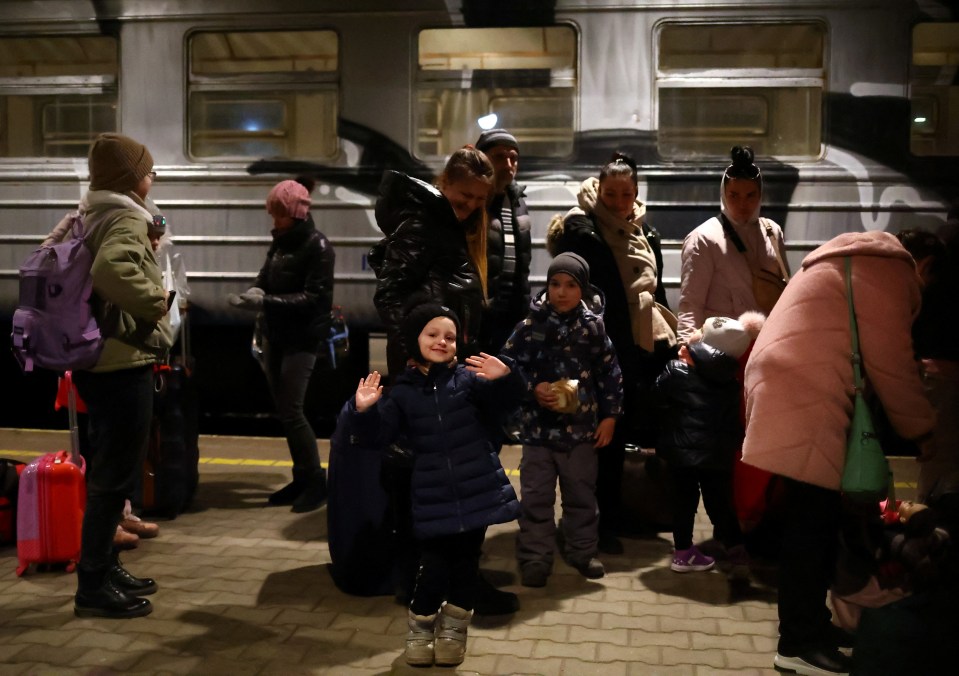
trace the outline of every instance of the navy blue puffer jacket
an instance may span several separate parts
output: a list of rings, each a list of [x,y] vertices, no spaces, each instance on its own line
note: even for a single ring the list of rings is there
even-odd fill
[[[495,431],[490,424],[502,409],[516,407],[525,390],[523,378],[514,367],[507,376],[491,381],[482,380],[462,366],[434,365],[426,375],[411,366],[377,405],[362,413],[356,413],[354,401],[348,403],[350,415],[344,417],[350,426],[351,440],[354,444],[374,443],[383,448],[396,441],[413,451],[413,467],[411,487],[414,534],[417,540],[464,532],[514,520],[519,515],[519,503],[500,462],[491,438]]]

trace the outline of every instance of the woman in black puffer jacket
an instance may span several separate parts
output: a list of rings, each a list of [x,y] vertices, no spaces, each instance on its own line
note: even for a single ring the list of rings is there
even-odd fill
[[[457,355],[460,360],[478,352],[479,327],[486,296],[486,201],[492,186],[493,167],[485,155],[471,146],[454,152],[434,187],[418,179],[393,171],[387,171],[383,178],[375,211],[377,223],[386,237],[370,251],[369,261],[378,279],[373,301],[387,329],[387,352],[389,372],[393,379],[403,372],[406,365],[406,352],[398,328],[405,311],[414,299],[419,302],[433,300],[452,308],[458,317],[462,331],[459,337]]]
[[[334,277],[335,250],[325,236],[316,229],[308,210],[311,203],[308,189],[296,181],[286,180],[273,187],[267,199],[267,210],[274,219],[273,242],[253,287],[243,294],[229,298],[231,303],[243,308],[262,312],[263,328],[263,367],[287,441],[293,463],[293,481],[270,496],[270,504],[291,505],[294,512],[307,512],[318,508],[326,498],[326,477],[320,463],[316,437],[303,411],[305,395],[319,350],[330,335]]]

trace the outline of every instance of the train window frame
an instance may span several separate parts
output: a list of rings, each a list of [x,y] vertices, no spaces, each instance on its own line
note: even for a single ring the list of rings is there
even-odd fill
[[[90,145],[99,134],[118,131],[120,124],[119,109],[120,41],[117,35],[99,33],[72,32],[56,34],[36,33],[0,36],[0,41],[49,41],[44,49],[17,49],[17,53],[71,54],[69,59],[4,64],[6,68],[18,72],[0,73],[0,162],[21,162],[25,160],[70,161],[86,157]],[[50,106],[93,108],[106,106],[113,111],[112,123],[98,126],[91,123],[96,119],[104,120],[104,116],[88,115],[91,124],[87,131],[79,130],[65,131],[50,125],[47,113]],[[6,109],[8,99],[23,99],[22,110],[27,104],[30,108],[28,127],[20,127]],[[15,137],[28,152],[16,152],[8,145]],[[90,61],[77,60],[77,53],[91,54]]]
[[[412,60],[413,82],[410,146],[412,154],[425,162],[438,164],[456,149],[476,140],[483,130],[477,120],[493,112],[493,102],[547,98],[568,102],[568,126],[526,128],[498,117],[495,126],[508,128],[515,135],[526,157],[543,157],[559,160],[571,157],[579,118],[580,64],[580,35],[578,26],[570,22],[558,22],[547,26],[521,26],[502,28],[455,26],[429,26],[421,28],[414,37]],[[445,63],[425,66],[423,53],[424,37],[429,33],[471,31],[480,39],[484,31],[502,38],[504,31],[542,31],[542,45],[550,43],[550,31],[560,43],[559,49],[515,55],[505,50],[490,49],[470,55],[448,52]],[[470,67],[467,62],[487,62],[501,66],[508,64],[511,59],[516,63],[528,59],[533,62],[539,61],[538,67],[486,67]],[[464,125],[448,121],[450,107],[465,106],[473,108],[465,113]],[[476,93],[476,102],[471,96],[444,106],[444,100],[451,98],[458,89]],[[430,124],[421,125],[422,106],[428,104],[437,108],[429,113]],[[536,147],[554,143],[555,151],[536,153]],[[459,57],[461,68],[453,68]]]
[[[204,27],[189,31],[184,38],[186,43],[185,152],[189,160],[200,163],[247,163],[251,160],[267,157],[309,161],[335,161],[342,152],[337,132],[341,90],[342,38],[337,29],[322,26],[296,27],[264,27],[226,28]],[[312,33],[335,40],[335,55],[326,58],[334,63],[329,69],[300,68],[269,70],[227,70],[223,72],[195,71],[196,38],[208,35],[218,35],[226,38],[256,34],[299,34]],[[283,107],[284,129],[261,129],[254,120],[247,129],[205,128],[198,120],[200,100],[205,106],[209,101],[218,105],[232,104],[241,107],[246,104],[280,103]],[[308,124],[314,152],[296,152],[303,145],[297,141],[295,125],[298,114],[293,110],[310,103],[309,99],[314,97],[312,121],[319,117],[325,124]],[[259,145],[272,141],[281,152],[234,152],[222,154],[203,154],[196,151],[202,146]],[[290,62],[299,58],[294,54],[288,54]]]
[[[733,19],[709,21],[666,18],[654,25],[652,114],[657,134],[657,153],[664,161],[713,162],[728,157],[728,148],[738,143],[752,144],[759,155],[779,158],[793,162],[814,162],[822,159],[825,149],[823,138],[825,123],[823,103],[827,89],[829,50],[829,28],[826,22],[816,19],[742,21]],[[722,30],[734,27],[753,29],[757,27],[787,28],[803,26],[815,29],[813,37],[821,47],[821,53],[809,63],[777,65],[751,63],[737,67],[728,63],[721,66],[698,64],[686,54],[687,64],[667,66],[663,51],[666,32],[674,28],[711,29]],[[791,124],[803,131],[804,146],[768,146],[766,139],[775,136],[775,132],[748,133],[728,127],[712,129],[677,128],[666,133],[661,118],[670,94],[680,91],[701,90],[706,98],[726,95],[715,92],[738,92],[766,100],[768,125]],[[793,108],[779,102],[798,98],[809,115],[798,121],[788,120],[782,111]],[[703,62],[711,57],[705,49],[699,57]],[[771,56],[761,52],[754,61]]]
[[[959,134],[949,132],[959,127],[959,85],[952,84],[954,71],[959,62],[959,22],[924,21],[913,25],[910,34],[909,90],[910,114],[910,154],[919,157],[959,157]],[[944,70],[949,77],[943,78]]]

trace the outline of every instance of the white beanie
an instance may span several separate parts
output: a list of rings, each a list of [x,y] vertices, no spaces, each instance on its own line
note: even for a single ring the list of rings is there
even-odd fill
[[[752,342],[753,338],[740,321],[726,317],[710,317],[705,322],[702,328],[702,342],[722,352],[735,359],[739,359],[746,351]]]

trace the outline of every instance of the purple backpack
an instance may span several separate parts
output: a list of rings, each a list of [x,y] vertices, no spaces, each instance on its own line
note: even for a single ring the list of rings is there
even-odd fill
[[[78,215],[73,215],[70,227],[73,233],[72,238],[57,244],[42,246],[31,254],[19,268],[19,304],[13,316],[12,345],[24,371],[29,372],[38,367],[59,371],[88,369],[96,364],[103,346],[103,340],[89,301],[93,287],[91,271],[94,256],[85,245],[82,220]]]

